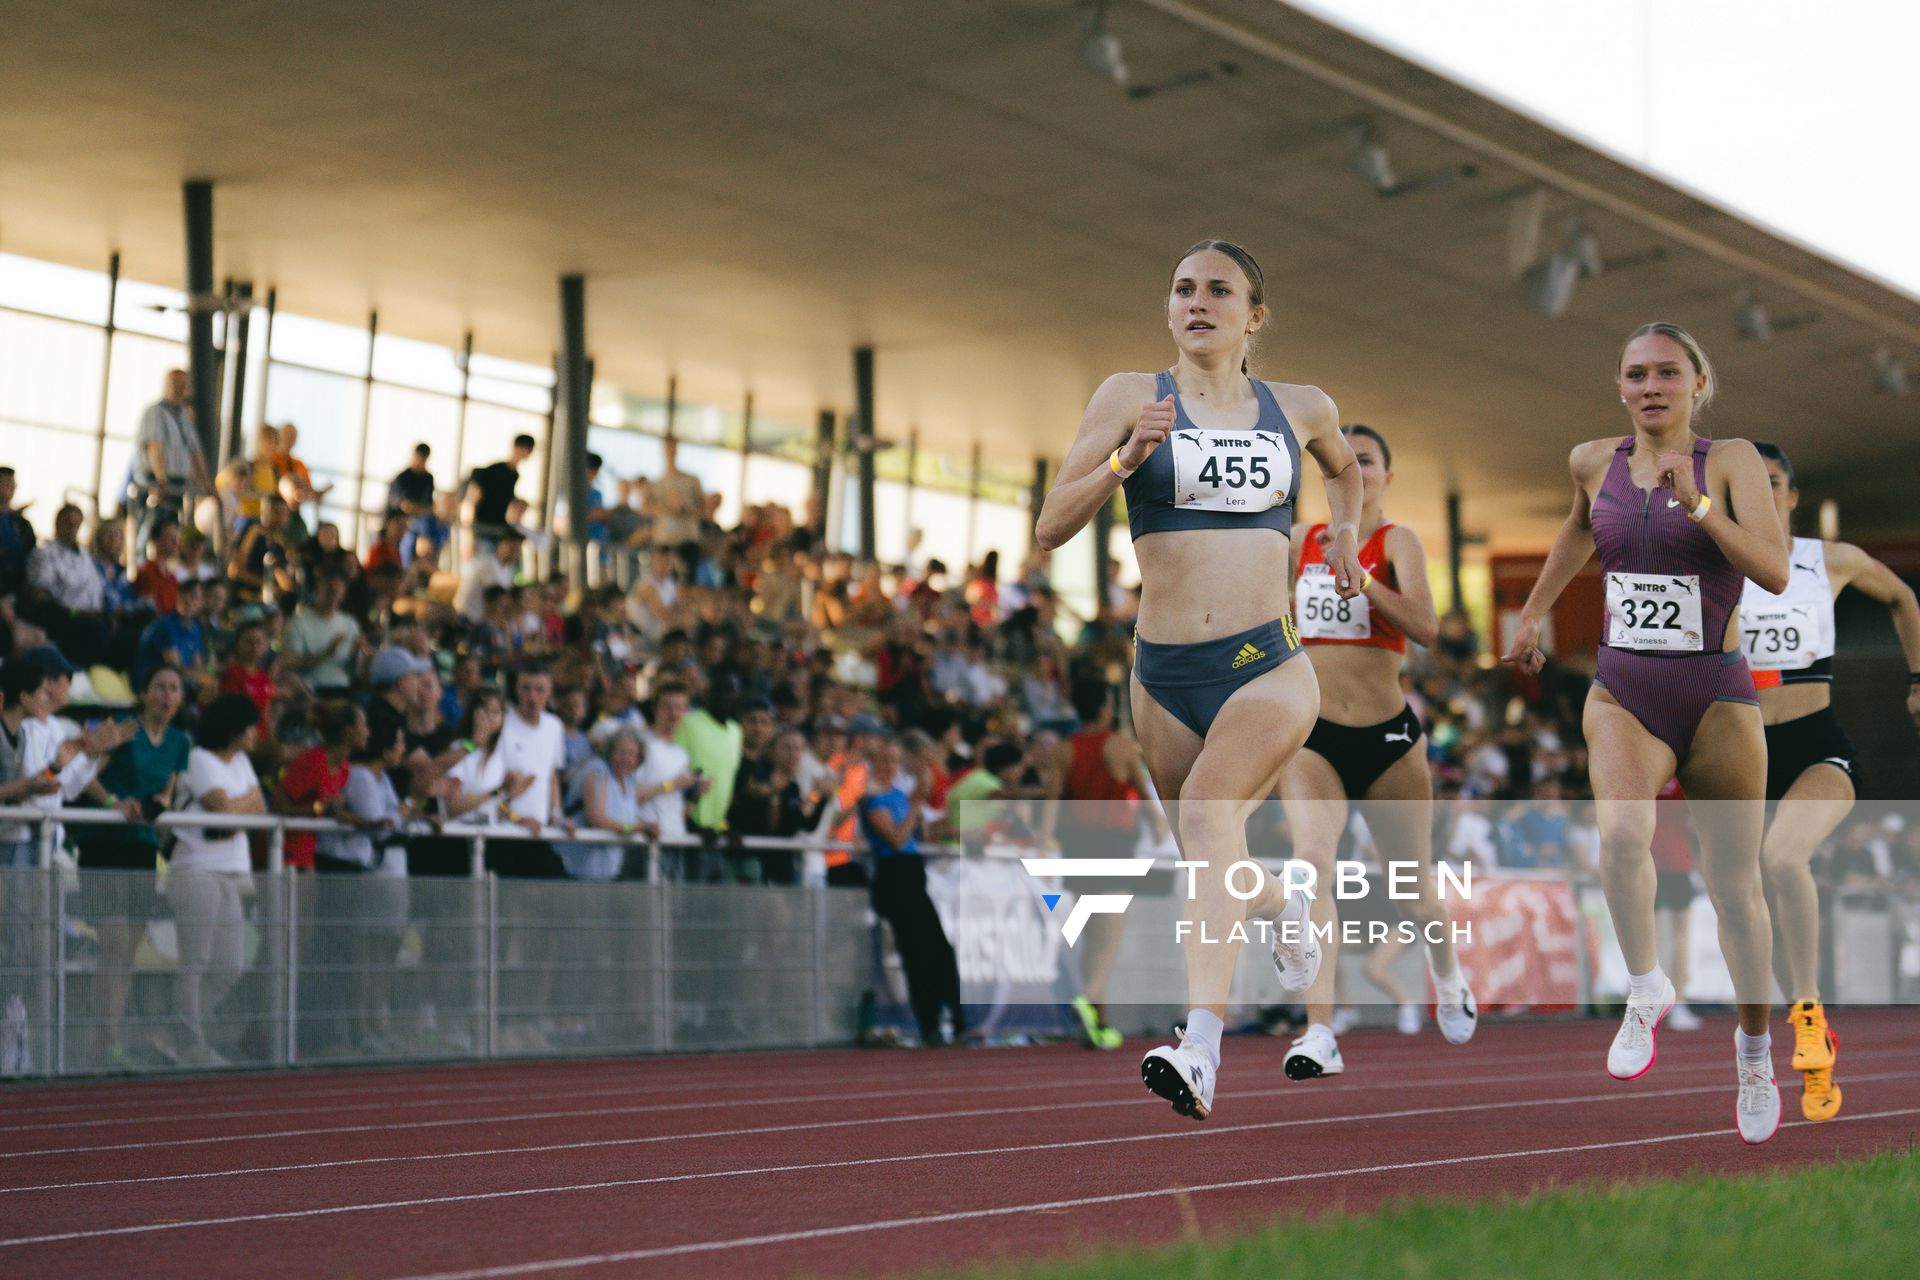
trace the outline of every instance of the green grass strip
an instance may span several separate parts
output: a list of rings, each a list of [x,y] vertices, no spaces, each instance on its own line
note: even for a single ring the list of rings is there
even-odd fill
[[[1102,1249],[1053,1263],[1003,1264],[954,1274],[979,1280],[1239,1280],[1244,1277],[1316,1277],[1322,1280],[1485,1280],[1608,1277],[1612,1280],[1769,1280],[1835,1280],[1920,1274],[1920,1154],[1911,1148],[1858,1161],[1755,1176],[1712,1175],[1607,1186],[1585,1186],[1471,1202],[1430,1198],[1392,1202],[1367,1215],[1283,1218],[1250,1237],[1200,1237],[1153,1249]],[[1045,1230],[1045,1217],[1027,1220],[1027,1230]],[[1209,1195],[1194,1200],[1203,1213]]]

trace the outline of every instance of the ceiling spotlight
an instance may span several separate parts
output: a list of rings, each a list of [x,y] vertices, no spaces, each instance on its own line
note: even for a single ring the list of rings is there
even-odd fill
[[[1083,63],[1092,71],[1115,84],[1124,87],[1129,81],[1129,72],[1120,40],[1107,27],[1105,21],[1105,4],[1095,6],[1093,20],[1081,45],[1080,54]]]
[[[1777,334],[1809,325],[1818,319],[1818,313],[1809,312],[1786,316],[1774,316],[1760,300],[1755,290],[1747,287],[1736,296],[1735,326],[1740,337],[1748,340],[1767,341]]]
[[[1895,357],[1889,349],[1881,348],[1875,355],[1874,389],[1877,393],[1903,398],[1910,394],[1910,385],[1907,371],[1903,363]]]
[[[1371,121],[1362,121],[1351,127],[1352,154],[1351,169],[1383,196],[1393,196],[1399,185],[1394,174],[1390,156]]]
[[[1361,119],[1348,126],[1351,149],[1350,169],[1383,197],[1394,197],[1449,184],[1457,179],[1476,177],[1477,169],[1473,164],[1459,164],[1407,179],[1401,179],[1396,175],[1390,154],[1371,120]]]
[[[1529,307],[1550,318],[1559,318],[1570,306],[1575,287],[1582,276],[1596,276],[1605,269],[1596,237],[1578,216],[1567,219],[1561,248],[1546,260],[1526,270],[1521,276]]]

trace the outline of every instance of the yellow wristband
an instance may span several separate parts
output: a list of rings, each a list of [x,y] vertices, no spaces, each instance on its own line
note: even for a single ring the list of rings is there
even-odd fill
[[[1123,468],[1120,463],[1119,458],[1120,450],[1116,447],[1109,456],[1109,469],[1117,476],[1123,480],[1134,474],[1134,470]]]
[[[1371,573],[1363,567],[1363,574],[1359,589],[1360,591],[1364,592],[1373,580]]]
[[[1687,512],[1687,518],[1696,523],[1701,523],[1712,508],[1712,499],[1703,493],[1697,505]]]

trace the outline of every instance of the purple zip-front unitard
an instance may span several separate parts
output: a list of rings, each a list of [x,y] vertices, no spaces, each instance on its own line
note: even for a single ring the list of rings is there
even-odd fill
[[[1591,529],[1604,572],[1698,577],[1701,600],[1703,653],[1664,653],[1612,648],[1605,643],[1611,620],[1604,612],[1596,680],[1652,734],[1671,747],[1678,765],[1685,763],[1700,720],[1714,701],[1759,702],[1752,677],[1739,647],[1723,652],[1712,647],[1724,643],[1726,626],[1740,600],[1744,579],[1708,534],[1663,489],[1642,490],[1631,478],[1628,466],[1635,440],[1629,436],[1618,446],[1591,512]],[[1693,450],[1695,485],[1706,492],[1706,460],[1711,441],[1698,439]]]

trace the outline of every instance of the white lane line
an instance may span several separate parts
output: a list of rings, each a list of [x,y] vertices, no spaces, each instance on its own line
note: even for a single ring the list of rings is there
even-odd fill
[[[510,1082],[498,1081],[438,1084],[425,1087],[419,1096],[386,1092],[389,1084],[378,1078],[361,1079],[354,1087],[288,1092],[285,1107],[269,1105],[282,1100],[279,1094],[255,1101],[262,1105],[246,1112],[177,1112],[126,1119],[108,1117],[22,1124],[0,1124],[0,1133],[115,1124],[142,1125],[156,1121],[195,1121],[248,1116],[291,1115],[360,1109],[359,1105],[335,1108],[305,1106],[310,1099],[340,1097],[362,1098],[379,1089],[394,1108],[521,1101],[530,1093],[547,1092],[572,1096],[615,1096],[624,1092],[767,1090],[773,1082],[783,1089],[797,1083],[826,1083],[845,1076],[852,1065],[770,1075],[760,1071],[752,1078],[723,1081],[676,1078],[679,1074],[654,1071],[683,1063],[683,1058],[636,1058],[624,1067],[587,1077],[521,1081],[515,1092],[501,1097],[472,1096],[465,1091],[507,1088]],[[63,1111],[125,1110],[177,1105],[232,1105],[232,1099],[200,1096],[159,1097],[143,1095],[137,1098],[68,1103],[39,1107],[9,1107],[7,1113],[12,1118]],[[938,1071],[915,1070],[914,1079],[963,1081],[1003,1075],[1007,1061],[979,1061]],[[1564,1059],[1563,1052],[1496,1055],[1474,1060],[1474,1068]],[[1370,1056],[1367,1064],[1388,1070],[1425,1060],[1422,1052]],[[1085,1057],[1069,1053],[1047,1053],[1042,1066],[1072,1067],[1076,1079],[1085,1079]],[[219,1077],[209,1085],[284,1081],[286,1072],[260,1077]],[[635,1081],[620,1088],[585,1092],[578,1085],[601,1085],[611,1081]],[[757,1099],[745,1098],[716,1105],[755,1106]],[[789,1099],[769,1093],[763,1101],[776,1104]],[[528,1060],[530,1067],[550,1065],[542,1060]]]
[[[294,1115],[320,1115],[400,1109],[425,1106],[483,1105],[525,1102],[531,1089],[487,1097],[394,1103],[375,1101],[314,1107],[236,1110],[195,1114],[173,1114],[0,1126],[0,1133],[116,1127],[142,1127],[162,1123],[188,1123]],[[650,1109],[660,1111],[681,1111],[792,1103],[805,1103],[929,1096],[960,1092],[1011,1092],[1025,1089],[1087,1087],[1085,1072],[1055,1080],[1025,1080],[1017,1084],[987,1084],[960,1082],[941,1087],[791,1095],[785,1099],[771,1096],[763,1100],[724,1098],[659,1105]],[[655,1084],[593,1090],[555,1090],[572,1100],[653,1095],[678,1091],[679,1085]]]
[[[431,1105],[438,1101],[474,1101],[470,1094],[515,1087],[519,1098],[532,1091],[569,1092],[578,1087],[641,1079],[647,1088],[702,1091],[722,1089],[766,1089],[769,1079],[776,1078],[783,1084],[829,1081],[845,1075],[853,1057],[841,1066],[817,1065],[805,1071],[777,1070],[773,1064],[742,1071],[738,1078],[722,1079],[671,1070],[706,1055],[645,1055],[617,1064],[595,1059],[590,1070],[566,1073],[539,1070],[557,1065],[553,1060],[529,1058],[518,1064],[529,1068],[525,1078],[515,1080],[512,1060],[495,1060],[489,1063],[425,1062],[399,1073],[390,1067],[263,1068],[260,1073],[211,1075],[201,1078],[205,1087],[179,1093],[140,1093],[136,1096],[9,1107],[6,1115],[14,1118],[65,1113],[199,1105],[233,1105],[235,1099],[217,1094],[222,1087],[261,1094],[247,1100],[263,1106],[284,1101],[286,1113],[304,1110],[309,1099],[364,1098],[375,1089],[405,1105]],[[485,1065],[503,1068],[493,1080],[408,1082],[406,1076],[427,1076],[443,1069]],[[995,1074],[1005,1069],[977,1060],[967,1068],[915,1073],[920,1079],[957,1079]],[[342,1079],[354,1081],[350,1087],[302,1089],[299,1084]],[[123,1092],[128,1082],[103,1079],[89,1086],[99,1091]],[[1063,1063],[1074,1060],[1073,1053],[1055,1052],[1045,1056]],[[735,1054],[732,1060],[743,1064],[763,1055]],[[31,1096],[33,1086],[24,1086],[19,1096]],[[0,1124],[0,1132],[24,1127]],[[284,1085],[267,1092],[259,1085]]]
[[[646,1185],[926,1160],[1095,1146],[1353,1122],[1359,1123],[1517,1108],[1686,1096],[1721,1091],[1724,1083],[1648,1092],[1622,1092],[1407,1109],[1383,1112],[1365,1112],[1201,1128],[1189,1128],[1138,1135],[926,1153],[652,1176],[634,1185]],[[6,1189],[5,1194],[75,1189],[119,1185],[193,1181],[256,1174],[293,1172],[379,1164],[411,1163],[642,1145],[659,1142],[661,1138],[628,1138],[421,1155],[362,1158],[217,1171],[49,1184]],[[1853,1083],[1915,1078],[1913,1072],[1897,1072],[1849,1077]]]
[[[1368,1166],[1121,1193],[868,1222],[653,1248],[405,1277],[401,1280],[501,1280],[505,1277],[780,1244],[906,1228],[1139,1201],[1164,1196],[1264,1187],[1297,1182],[1646,1146],[1711,1138],[1728,1139],[1729,1130],[1717,1129],[1639,1139],[1527,1149]],[[1920,1107],[1835,1117],[1823,1124],[1890,1118],[1920,1114]],[[1800,1121],[1782,1127],[1805,1127],[1816,1122]]]
[[[711,1108],[712,1103],[652,1105],[529,1112],[501,1116],[459,1117],[380,1124],[346,1125],[0,1153],[0,1161],[75,1154],[198,1146],[328,1135],[402,1131],[668,1112]],[[1137,1094],[1122,1099],[970,1109],[896,1116],[868,1117],[668,1134],[632,1140],[638,1142],[664,1142],[755,1135],[902,1122],[1143,1104],[1151,1100]],[[1414,1083],[1401,1080],[1307,1086],[1316,1094],[1331,1095],[1390,1089],[1398,1091],[1518,1083],[1565,1078],[1565,1071],[1527,1075],[1504,1074],[1426,1080]],[[1295,1083],[1280,1088],[1226,1092],[1221,1098],[1260,1099],[1299,1093],[1302,1085]],[[875,1093],[827,1095],[838,1101],[894,1096],[915,1096],[912,1090]],[[1905,1051],[1881,1050],[1850,1055],[1853,1061],[1875,1056],[1908,1056]],[[1672,1072],[1723,1069],[1724,1061],[1672,1068]],[[1111,1083],[1079,1081],[1084,1088],[1134,1086],[1134,1081],[1117,1079]],[[994,1086],[979,1091],[992,1093],[1021,1086]],[[924,1091],[935,1094],[966,1091],[958,1088]]]
[[[1299,1181],[1541,1155],[1588,1151],[1708,1137],[1728,1138],[1729,1131],[1722,1128],[1678,1135],[1360,1167],[1085,1198],[899,1220],[729,1241],[714,1241],[636,1251],[605,1260],[629,1260],[770,1243],[916,1223],[921,1224],[1133,1200],[1164,1194],[1245,1188]],[[95,1229],[0,1240],[2,1248],[270,1221],[287,1221],[435,1205],[517,1199],[531,1196],[620,1189],[653,1184],[660,1178],[635,1178],[420,1198]],[[1837,1117],[1827,1123],[1920,1114],[1920,1107]],[[1008,1152],[1097,1145],[1119,1140],[1105,1139],[1001,1149]],[[460,1275],[483,1276],[514,1274],[513,1270],[489,1269]],[[537,1266],[582,1265],[575,1260],[563,1260]],[[994,1154],[998,1151],[968,1151],[943,1155]],[[794,1168],[842,1167],[838,1163]],[[878,1159],[847,1163],[885,1163]],[[1127,1141],[1151,1140],[1144,1135]]]

